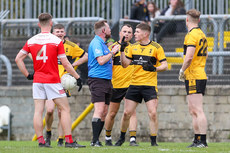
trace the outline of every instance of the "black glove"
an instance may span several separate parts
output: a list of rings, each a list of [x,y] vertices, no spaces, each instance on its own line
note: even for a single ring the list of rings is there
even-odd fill
[[[147,71],[154,72],[156,71],[156,67],[154,66],[153,65],[151,61],[146,62],[148,63],[144,63],[142,64],[143,70]]]
[[[29,74],[27,77],[28,80],[33,80],[34,72],[33,74]]]
[[[79,87],[78,91],[79,93],[82,88],[82,82],[80,78],[78,79],[77,80],[77,86],[79,86]]]
[[[121,44],[120,52],[124,52],[124,50],[128,45],[128,43],[124,41],[125,39],[125,35],[122,39]]]

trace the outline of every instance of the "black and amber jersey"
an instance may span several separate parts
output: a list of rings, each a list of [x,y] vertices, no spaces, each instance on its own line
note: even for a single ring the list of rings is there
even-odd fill
[[[72,42],[67,40],[65,40],[63,44],[64,44],[65,53],[67,58],[71,64],[78,60],[80,58],[85,54],[85,51],[79,47],[79,46]],[[60,77],[66,73],[67,73],[64,68],[60,61],[58,62],[59,74]],[[74,68],[76,71],[77,67],[77,66],[75,66]]]
[[[132,60],[134,67],[134,71],[132,77],[132,79],[130,85],[136,85],[153,86],[157,86],[157,72],[152,72],[143,70],[142,65],[142,64],[147,62],[150,61],[152,62],[154,66],[157,66],[157,63],[161,62],[166,60],[166,59],[163,48],[162,49],[161,45],[153,41],[146,45],[141,45],[141,44],[137,42],[137,43],[131,45],[130,48],[125,49],[126,55],[126,57]]]
[[[128,88],[130,84],[132,75],[133,73],[134,68],[133,65],[129,65],[128,67],[124,68],[121,66],[120,56],[120,52],[119,52],[114,56],[113,63],[113,70],[112,68],[113,72],[112,79],[113,88]],[[109,47],[110,51],[111,50],[113,46],[119,44],[120,46],[119,42],[116,42],[110,46]],[[125,48],[129,48],[130,46],[130,42],[129,45]]]
[[[184,44],[184,58],[187,52],[187,47],[195,47],[195,52],[190,66],[185,70],[185,74],[186,80],[196,79],[200,80],[201,79],[207,79],[206,73],[205,70],[207,50],[207,40],[205,35],[199,27],[198,27],[190,30],[185,37]]]

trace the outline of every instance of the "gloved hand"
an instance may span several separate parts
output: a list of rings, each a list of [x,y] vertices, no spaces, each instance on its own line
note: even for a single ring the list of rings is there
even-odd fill
[[[185,77],[184,72],[181,68],[179,72],[179,78],[178,76],[179,81],[184,82],[185,82]]]
[[[147,71],[154,72],[156,71],[156,67],[152,65],[154,64],[150,61],[146,62],[148,63],[144,63],[142,64],[143,70]]]
[[[29,80],[33,80],[34,73],[30,74],[28,74],[27,79]]]
[[[79,86],[79,87],[78,91],[79,93],[82,88],[82,82],[80,78],[78,78],[77,81],[77,86]]]
[[[124,50],[128,45],[128,43],[124,41],[125,39],[125,35],[122,39],[121,44],[120,52],[124,52]]]

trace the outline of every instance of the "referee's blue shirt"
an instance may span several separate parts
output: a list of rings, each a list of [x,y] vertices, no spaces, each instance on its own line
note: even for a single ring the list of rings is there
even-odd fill
[[[106,63],[103,65],[99,65],[99,64],[96,58],[100,56],[106,55],[109,54],[110,51],[107,46],[104,40],[98,36],[96,35],[89,45],[88,50],[88,76],[94,78],[98,78],[107,79],[111,80],[112,78],[112,58]]]

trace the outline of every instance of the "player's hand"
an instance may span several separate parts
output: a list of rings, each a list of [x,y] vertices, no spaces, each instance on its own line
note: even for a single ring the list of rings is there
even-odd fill
[[[125,39],[125,35],[122,39],[121,44],[120,52],[124,52],[124,50],[128,45],[128,43],[124,41]]]
[[[28,74],[27,79],[29,80],[33,80],[34,73],[30,74]]]
[[[181,68],[179,72],[179,78],[178,76],[179,81],[184,82],[185,82],[185,77],[184,72]]]
[[[79,93],[82,88],[82,82],[80,78],[78,78],[77,81],[77,86],[79,86],[79,87],[78,91]]]
[[[142,64],[143,70],[147,71],[154,72],[156,71],[156,67],[154,66],[153,65],[151,61],[146,62],[148,63],[144,63]]]
[[[117,54],[120,48],[120,45],[115,45],[114,47],[113,45],[111,52],[109,53],[111,53],[113,57]]]

